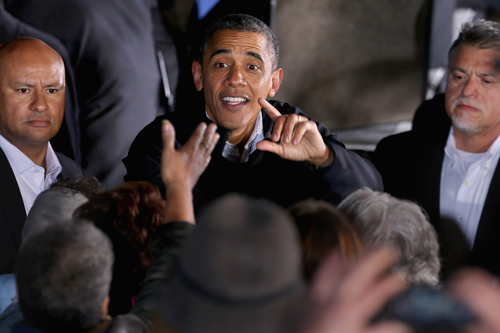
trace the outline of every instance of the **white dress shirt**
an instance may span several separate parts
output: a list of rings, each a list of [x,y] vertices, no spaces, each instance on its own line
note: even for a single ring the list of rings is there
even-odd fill
[[[43,167],[37,165],[21,151],[0,135],[0,147],[6,155],[14,174],[20,190],[24,203],[26,214],[28,214],[32,206],[34,201],[40,192],[50,187],[51,184],[57,181],[57,177],[63,169],[49,142],[45,159],[46,161],[47,173]]]
[[[457,149],[452,127],[450,131],[446,145],[441,175],[440,200],[440,210],[441,218],[446,218],[456,221],[459,226],[468,240],[471,247],[473,245],[484,202],[500,155],[500,137],[496,139],[486,153],[469,153]]]

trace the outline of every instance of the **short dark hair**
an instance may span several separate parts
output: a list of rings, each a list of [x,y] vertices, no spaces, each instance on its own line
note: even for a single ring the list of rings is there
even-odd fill
[[[229,30],[241,32],[252,32],[262,34],[267,38],[268,46],[272,47],[271,49],[272,53],[272,60],[273,70],[278,68],[280,50],[278,40],[270,27],[259,19],[253,16],[245,14],[229,14],[215,21],[207,30],[201,44],[198,56],[198,61],[202,64],[203,57],[207,49],[212,37],[217,31],[224,30]]]
[[[55,223],[31,233],[23,241],[17,263],[16,278],[18,289],[20,306],[28,325],[40,330],[50,332],[77,332],[91,329],[100,323],[102,302],[108,294],[111,281],[113,254],[110,241],[99,229],[86,221],[69,220]]]
[[[496,22],[480,19],[472,22],[468,22],[464,24],[458,37],[453,43],[448,54],[449,64],[460,46],[465,45],[473,46],[482,49],[495,49],[500,52],[500,24]]]

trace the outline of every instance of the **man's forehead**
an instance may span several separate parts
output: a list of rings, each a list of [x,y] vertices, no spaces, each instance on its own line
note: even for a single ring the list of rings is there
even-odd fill
[[[253,47],[264,50],[268,50],[269,44],[266,36],[260,33],[254,32],[243,31],[229,30],[217,30],[213,35],[208,44],[208,49],[212,48],[227,47],[243,46],[248,47]]]
[[[229,54],[235,52],[242,52],[249,56],[259,55],[258,58],[270,57],[271,54],[269,44],[266,36],[260,33],[252,32],[243,32],[231,30],[218,30],[212,37],[208,46],[205,56],[209,59],[215,55],[220,53]]]
[[[60,65],[61,63],[64,67],[63,61],[59,54],[53,49],[43,42],[37,39],[31,38],[20,38],[3,45],[0,49],[0,62],[15,63],[22,61],[28,62],[39,61],[44,61]]]

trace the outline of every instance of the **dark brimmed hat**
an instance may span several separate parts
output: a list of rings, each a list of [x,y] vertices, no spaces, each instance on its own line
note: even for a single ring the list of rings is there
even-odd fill
[[[203,210],[197,221],[198,224],[189,238],[179,259],[176,263],[176,274],[163,296],[160,313],[165,321],[175,329],[181,332],[274,332],[293,332],[305,306],[306,295],[304,283],[301,274],[301,257],[298,236],[290,216],[281,208],[269,202],[260,200],[256,201],[237,194],[230,194],[216,201]]]

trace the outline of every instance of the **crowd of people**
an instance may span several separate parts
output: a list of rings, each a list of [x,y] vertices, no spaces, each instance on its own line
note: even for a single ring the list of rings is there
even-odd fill
[[[446,94],[424,102],[416,113],[412,131],[383,139],[373,153],[348,150],[327,128],[297,107],[273,99],[283,79],[283,69],[279,67],[279,44],[270,27],[257,18],[241,13],[221,17],[207,31],[191,69],[195,89],[203,95],[204,107],[181,109],[159,116],[137,133],[123,162],[127,172],[122,183],[111,187],[53,148],[50,142],[62,125],[67,93],[65,60],[42,40],[29,37],[16,38],[0,46],[0,319],[0,332],[291,332],[304,333],[447,331],[499,332],[500,295],[496,215],[497,167],[500,150],[500,23],[482,20],[466,23],[450,50]]]

